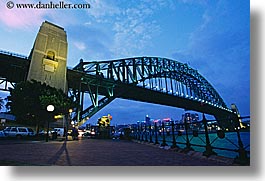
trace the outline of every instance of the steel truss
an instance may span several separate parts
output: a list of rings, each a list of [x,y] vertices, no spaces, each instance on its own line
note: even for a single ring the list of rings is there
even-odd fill
[[[10,82],[5,78],[0,77],[0,90],[3,91],[11,91],[8,89],[13,88],[14,88],[15,84],[14,82]]]
[[[203,76],[198,73],[198,71],[193,69],[186,64],[181,63],[177,61],[165,58],[153,57],[137,57],[131,58],[108,61],[99,61],[85,62],[81,59],[80,63],[72,70],[84,73],[80,82],[80,91],[86,87],[85,89],[89,94],[93,105],[85,110],[81,111],[81,118],[89,117],[113,100],[118,96],[114,94],[114,89],[119,85],[129,85],[139,87],[166,94],[198,102],[230,112],[232,112],[226,105],[221,97],[213,87]],[[104,98],[98,101],[99,88],[103,88],[106,89]]]

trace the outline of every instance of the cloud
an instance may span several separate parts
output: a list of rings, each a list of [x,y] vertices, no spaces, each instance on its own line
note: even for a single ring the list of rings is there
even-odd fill
[[[120,13],[120,12],[119,8],[115,6],[115,1],[111,1],[93,0],[87,0],[86,2],[90,4],[91,6],[91,8],[86,12],[91,16],[98,22],[103,22],[105,18],[103,17],[108,17],[116,15]]]
[[[32,4],[37,5],[39,2],[44,3],[48,3],[50,2],[45,2],[29,0],[21,0],[17,2],[14,1],[15,5],[13,9],[8,9],[5,3],[9,1],[1,1],[0,4],[0,22],[1,22],[9,29],[18,29],[22,30],[31,31],[34,29],[38,29],[42,22],[46,20],[50,21],[63,27],[66,27],[73,24],[78,24],[80,21],[78,17],[78,16],[82,10],[74,10],[66,9],[62,10],[58,9],[43,9],[21,8],[16,8],[16,3],[19,4]],[[73,4],[75,2],[69,1],[66,2],[68,3],[72,3]],[[56,3],[58,2],[53,2]]]
[[[1,1],[0,4],[0,10],[1,14],[0,17],[0,21],[9,28],[22,29],[30,30],[34,28],[32,27],[38,27],[44,19],[44,17],[47,13],[47,11],[45,10],[37,9],[39,10],[29,9],[17,9],[19,8],[8,9],[6,6],[6,1]],[[32,3],[32,1],[20,1],[20,3]]]
[[[123,57],[140,56],[144,54],[144,49],[153,46],[151,39],[160,34],[160,27],[156,21],[151,17],[158,9],[158,5],[152,1],[139,1],[136,6],[131,6],[129,5],[124,8],[120,10],[122,17],[118,17],[118,21],[115,22],[112,30],[115,32],[114,39],[114,45],[111,49],[111,52],[113,52],[114,56]]]
[[[86,49],[86,46],[84,42],[73,42],[74,46],[80,50],[82,51]]]
[[[152,47],[153,45],[151,40],[160,34],[160,27],[157,21],[152,16],[159,11],[161,7],[165,7],[171,3],[157,0],[156,2],[147,0],[138,1],[137,3],[123,0],[112,1],[87,0],[86,2],[90,4],[91,8],[86,11],[86,18],[79,19],[79,25],[69,25],[67,28],[71,34],[67,35],[74,41],[73,46],[83,52],[79,52],[83,57],[85,59],[114,59],[122,57],[143,56],[148,48]]]
[[[192,5],[197,4],[205,4],[203,5],[207,4],[207,0],[177,0],[178,3],[190,4],[194,4]]]
[[[128,21],[124,21],[116,22],[114,27],[113,30],[115,31],[114,40],[114,45],[111,49],[112,53],[113,51],[114,56],[119,56],[124,57],[140,55],[144,54],[144,48],[152,46],[151,41],[150,41],[155,35],[159,33],[159,26],[154,23],[156,22],[145,22],[132,18],[133,19],[128,19]]]
[[[161,0],[157,1],[143,0],[135,2],[120,0],[101,1],[99,0],[87,0],[86,2],[91,3],[91,8],[87,12],[89,19],[87,25],[96,26],[103,26],[108,27],[109,32],[108,34],[113,37],[111,45],[108,50],[111,54],[110,58],[128,57],[135,56],[140,56],[145,55],[146,49],[150,48],[154,46],[151,40],[153,39],[161,33],[161,29],[159,24],[155,19],[154,15],[158,14],[162,8],[173,9],[174,7],[174,1],[165,1]]]
[[[231,6],[231,2],[223,0],[213,4],[206,4],[204,13],[202,15],[202,20],[201,25],[190,34],[188,46],[186,49],[176,51],[173,57],[177,59],[181,59],[190,63],[191,67],[198,69],[201,74],[209,81],[220,94],[228,105],[228,106],[235,101],[239,108],[245,115],[249,114],[249,89],[250,75],[249,70],[250,66],[249,57],[250,53],[249,46],[250,41],[249,32],[249,18],[248,20],[249,13],[247,4],[243,5],[238,2],[234,1],[233,6]]]
[[[69,50],[69,55],[70,61],[69,63],[74,65],[77,63],[73,60],[76,60],[76,56],[77,57],[83,58],[85,60],[99,60],[110,59],[111,55],[110,48],[108,48],[112,46],[112,38],[109,34],[109,32],[107,28],[94,26],[94,22],[90,22],[89,24],[87,23],[76,25],[71,25],[67,27],[68,36]]]

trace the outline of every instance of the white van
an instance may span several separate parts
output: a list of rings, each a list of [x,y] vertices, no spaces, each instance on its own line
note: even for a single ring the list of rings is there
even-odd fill
[[[21,137],[33,136],[35,135],[34,131],[30,128],[26,127],[8,127],[3,130],[4,134],[8,137],[17,137],[19,139],[23,138]]]
[[[64,136],[64,128],[55,128],[54,127],[53,132],[57,132],[57,136]]]

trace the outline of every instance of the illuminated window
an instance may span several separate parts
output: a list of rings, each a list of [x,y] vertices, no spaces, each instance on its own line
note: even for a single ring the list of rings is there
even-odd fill
[[[52,51],[48,51],[47,54],[47,59],[54,60],[55,60],[55,53]]]

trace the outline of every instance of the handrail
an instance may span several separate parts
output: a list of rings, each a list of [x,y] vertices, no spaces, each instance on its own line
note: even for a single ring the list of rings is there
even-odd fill
[[[195,150],[191,147],[196,147],[205,148],[203,155],[208,157],[209,156],[218,154],[214,150],[219,150],[237,153],[239,156],[235,156],[234,162],[243,165],[249,165],[250,158],[250,150],[246,150],[246,148],[250,147],[250,144],[246,145],[241,145],[242,141],[240,135],[241,134],[240,129],[236,127],[233,131],[229,131],[229,132],[222,130],[216,130],[216,137],[213,132],[211,135],[212,142],[208,144],[203,139],[209,136],[208,132],[201,130],[204,126],[203,125],[203,121],[199,121],[195,123],[198,127],[197,131],[191,127],[191,123],[181,123],[175,124],[172,120],[170,127],[165,128],[164,124],[157,126],[156,124],[153,126],[144,124],[140,124],[133,128],[131,135],[132,139],[142,142],[146,142],[153,143],[153,139],[157,141],[153,144],[158,144],[162,147],[168,146],[170,148],[180,148],[178,145],[184,145],[184,148],[182,148],[185,152],[190,152],[188,151]],[[226,141],[228,145],[232,144],[233,146],[218,145],[220,144],[218,142],[217,145],[212,144],[217,140],[222,141],[223,144]],[[201,141],[197,142],[195,139],[197,136]],[[230,136],[226,136],[224,135],[231,132]],[[210,122],[214,120],[206,120],[206,122]],[[245,116],[245,118],[250,118],[250,116]],[[220,135],[218,131],[223,131]],[[198,126],[199,123],[202,126]],[[167,129],[167,135],[165,133]],[[234,139],[234,142],[230,141]],[[185,130],[182,128],[185,127]],[[145,128],[149,127],[149,129]]]
[[[27,56],[15,53],[3,50],[0,50],[0,53],[3,54],[12,56],[25,59],[29,59],[28,58]]]

